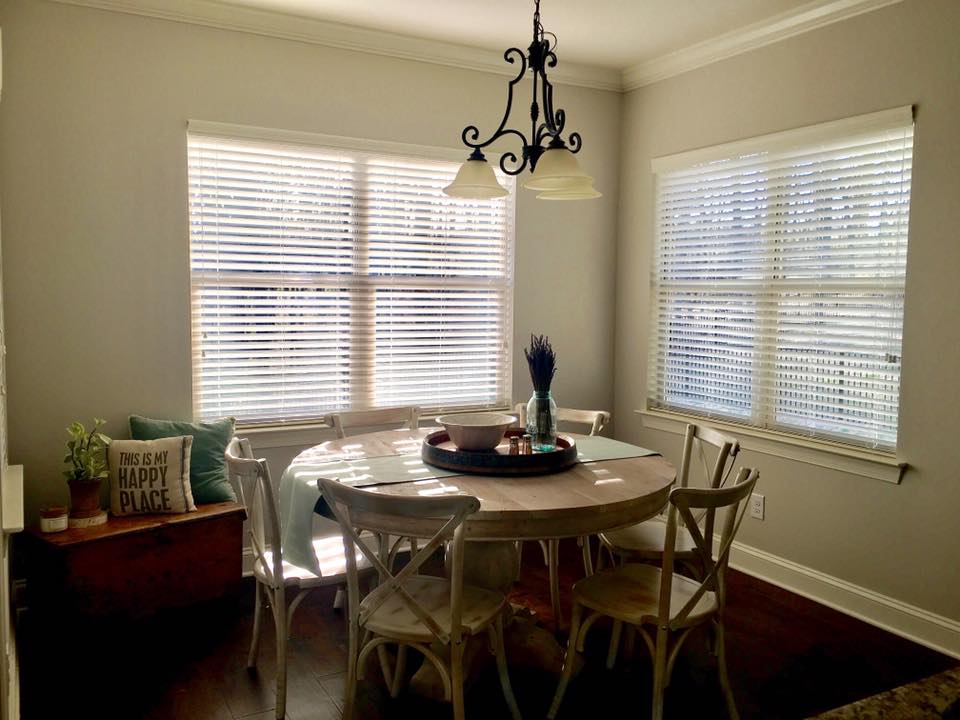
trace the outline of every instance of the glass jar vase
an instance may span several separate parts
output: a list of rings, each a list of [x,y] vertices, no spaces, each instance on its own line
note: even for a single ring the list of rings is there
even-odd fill
[[[535,391],[527,404],[526,417],[526,432],[531,436],[533,449],[538,452],[549,452],[555,449],[557,441],[557,406],[553,399],[550,391],[541,392]]]

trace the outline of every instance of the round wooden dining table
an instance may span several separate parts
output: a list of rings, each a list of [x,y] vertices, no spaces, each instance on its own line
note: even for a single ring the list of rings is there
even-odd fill
[[[480,509],[467,520],[465,527],[466,538],[477,541],[502,541],[547,540],[587,536],[640,522],[655,515],[665,504],[676,475],[675,467],[659,455],[580,462],[565,470],[547,475],[519,476],[456,475],[377,485],[375,471],[364,490],[399,496],[435,496],[441,494],[464,494],[480,499]],[[419,455],[423,439],[438,428],[422,428],[414,430],[396,430],[368,433],[326,442],[308,449],[296,457],[290,467],[313,466],[326,461],[359,460],[397,455]],[[436,530],[435,521],[424,519],[422,529],[413,521],[408,529],[411,536],[430,537]],[[559,614],[555,571],[551,580],[551,597],[555,610]],[[470,550],[473,557],[484,552],[480,550]],[[576,439],[584,436],[564,432]]]
[[[622,527],[650,518],[664,506],[676,473],[674,466],[659,455],[580,462],[565,470],[545,475],[523,476],[454,475],[377,486],[375,476],[362,489],[397,496],[435,496],[439,494],[464,494],[480,499],[480,510],[470,517],[466,525],[466,537],[472,540],[541,540],[583,536]],[[418,453],[424,438],[438,428],[422,428],[414,430],[397,430],[368,433],[327,442],[304,451],[293,460],[292,466],[345,459],[353,460]],[[573,433],[563,433],[576,439],[584,436]],[[424,529],[425,536],[430,534],[432,524]]]

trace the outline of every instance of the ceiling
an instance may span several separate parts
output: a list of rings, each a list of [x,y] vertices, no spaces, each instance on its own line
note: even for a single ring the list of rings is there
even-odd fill
[[[650,61],[670,53],[792,12],[835,4],[836,0],[643,0],[541,0],[541,19],[545,29],[558,35],[560,60],[619,70]],[[510,44],[526,48],[532,35],[533,0],[219,0],[222,4],[248,7],[421,38],[502,51]]]

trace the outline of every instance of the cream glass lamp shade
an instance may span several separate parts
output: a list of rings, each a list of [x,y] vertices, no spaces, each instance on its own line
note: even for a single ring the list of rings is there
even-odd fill
[[[603,195],[593,187],[593,182],[592,178],[584,177],[577,183],[559,190],[551,190],[542,192],[536,195],[537,199],[554,200],[570,200],[591,199],[600,197]]]
[[[452,197],[468,199],[492,199],[507,195],[508,191],[499,184],[492,168],[482,156],[478,158],[473,156],[462,164],[453,182],[442,190],[445,194]]]
[[[574,154],[562,146],[545,150],[537,161],[536,167],[531,179],[524,183],[524,187],[531,190],[550,191],[559,190],[574,187],[579,187],[584,180],[592,182],[591,178],[582,170]]]

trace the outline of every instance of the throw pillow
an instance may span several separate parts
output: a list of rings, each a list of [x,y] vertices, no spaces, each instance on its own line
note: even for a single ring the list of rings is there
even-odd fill
[[[229,480],[224,454],[227,446],[234,435],[234,418],[227,418],[211,422],[194,423],[151,419],[132,414],[129,419],[131,439],[145,440],[188,435],[193,438],[190,466],[190,480],[195,503],[208,503],[236,501],[236,496]]]
[[[110,481],[111,512],[117,516],[148,513],[181,513],[196,510],[191,490],[189,472],[193,439],[190,435],[149,441],[131,440],[115,440],[110,443],[107,453]]]

